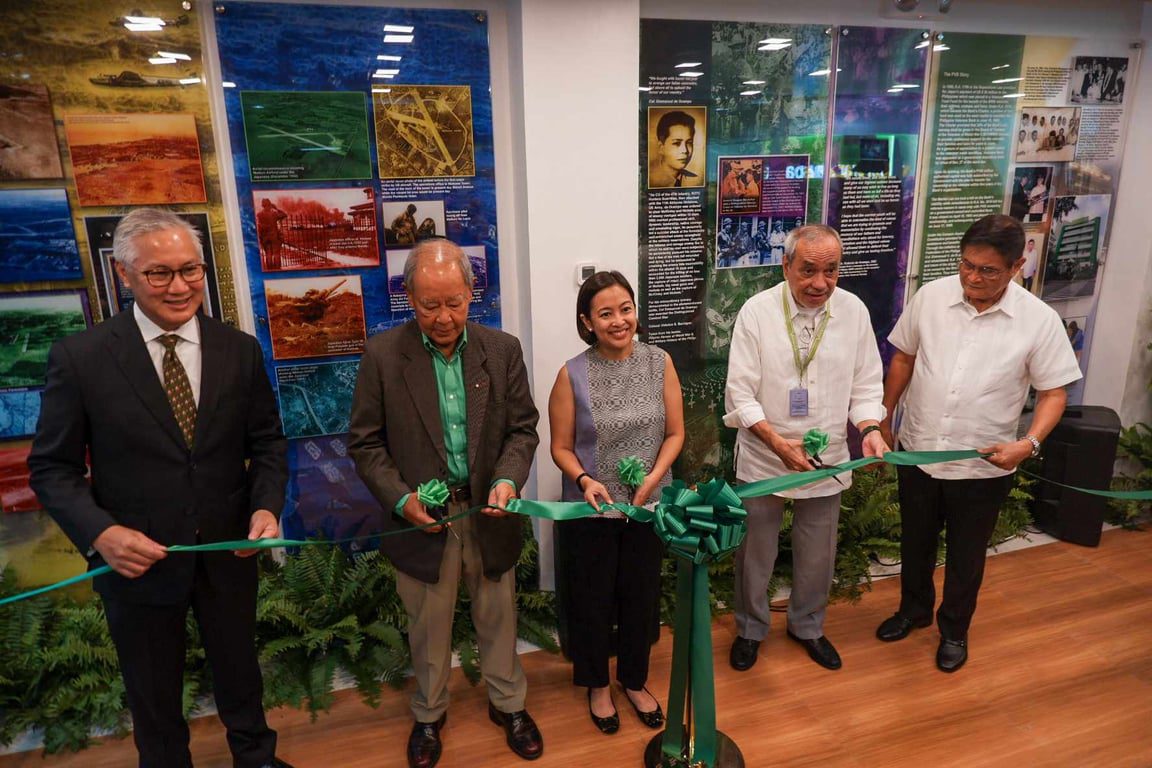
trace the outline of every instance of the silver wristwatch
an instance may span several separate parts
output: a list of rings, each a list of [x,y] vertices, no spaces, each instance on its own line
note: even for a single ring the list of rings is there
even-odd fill
[[[1030,442],[1032,446],[1031,457],[1035,458],[1040,455],[1041,448],[1041,444],[1039,439],[1029,433],[1022,438]]]

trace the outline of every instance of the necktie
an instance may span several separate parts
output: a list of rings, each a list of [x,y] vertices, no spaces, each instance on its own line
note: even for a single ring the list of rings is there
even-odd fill
[[[176,334],[166,334],[157,338],[165,349],[162,364],[165,391],[188,447],[192,449],[197,408],[186,371],[175,352],[175,347],[180,338]]]

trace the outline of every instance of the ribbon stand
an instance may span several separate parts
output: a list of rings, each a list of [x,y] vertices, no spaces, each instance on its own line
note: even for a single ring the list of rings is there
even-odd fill
[[[669,695],[667,729],[650,740],[644,754],[645,768],[742,768],[745,764],[742,754],[733,740],[716,729],[715,691],[712,669],[711,613],[708,601],[708,566],[681,559],[678,564],[676,629],[674,639],[672,672]]]

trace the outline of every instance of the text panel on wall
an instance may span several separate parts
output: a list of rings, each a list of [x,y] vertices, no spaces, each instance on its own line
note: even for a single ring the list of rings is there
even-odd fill
[[[487,18],[483,12],[234,2],[216,4],[215,20],[255,327],[280,404],[290,444],[291,482],[283,523],[285,536],[347,537],[378,532],[380,507],[360,481],[346,452],[349,411],[360,355],[368,336],[408,321],[413,316],[404,288],[403,267],[408,254],[419,241],[442,235],[462,245],[477,277],[468,319],[494,327],[500,326],[500,290]]]

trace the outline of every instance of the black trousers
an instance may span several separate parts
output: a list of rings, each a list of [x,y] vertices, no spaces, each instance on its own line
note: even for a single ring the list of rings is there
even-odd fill
[[[901,543],[901,600],[899,614],[913,620],[931,618],[935,603],[935,586],[933,580],[940,531],[945,530],[946,555],[943,597],[935,618],[941,635],[951,640],[966,640],[984,573],[986,551],[1002,506],[1013,484],[1013,476],[978,479],[942,480],[932,477],[917,467],[897,467],[902,526]]]
[[[186,618],[190,607],[196,618],[212,677],[214,695],[220,719],[225,726],[235,768],[256,768],[272,761],[276,746],[276,733],[267,726],[262,704],[262,680],[255,647],[256,582],[215,590],[204,572],[205,555],[198,554],[194,582],[189,600],[175,605],[148,605],[107,598],[103,601],[111,636],[117,651],[132,718],[140,768],[186,768],[192,765],[189,749],[189,729],[182,712],[183,674],[186,645]],[[218,557],[234,557],[231,553],[210,553]]]
[[[659,607],[660,575],[663,546],[650,524],[631,522],[626,520],[585,518],[560,523],[572,559],[564,577],[568,587],[569,628],[569,649],[573,664],[573,683],[583,687],[603,687],[609,684],[612,626],[617,625],[617,662],[616,679],[628,689],[639,690],[646,685],[649,667],[649,655],[652,639],[651,629],[657,620]]]

